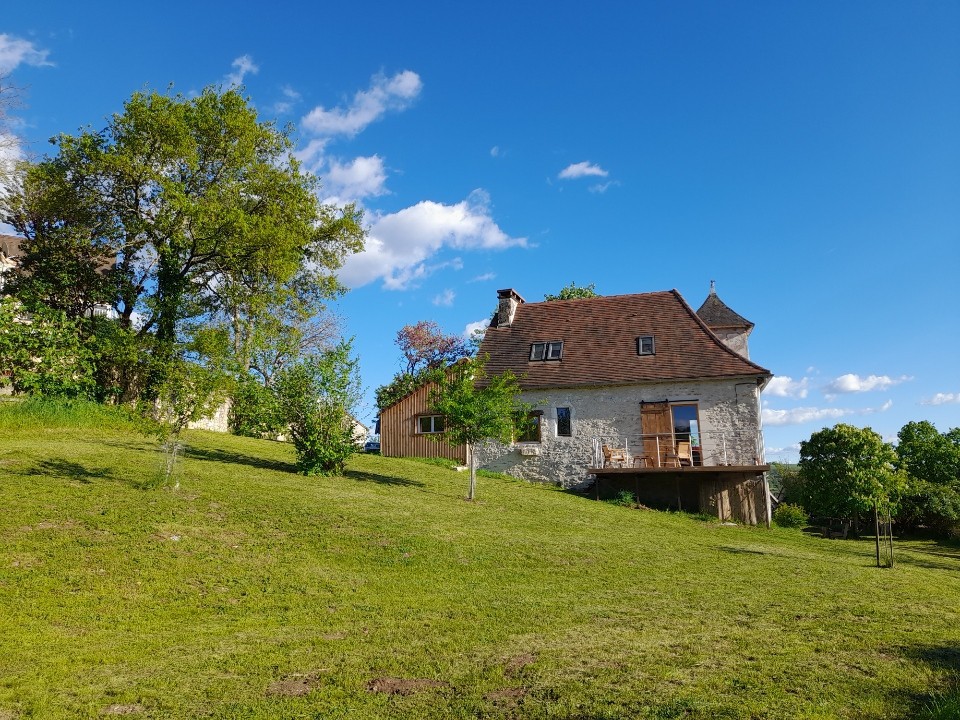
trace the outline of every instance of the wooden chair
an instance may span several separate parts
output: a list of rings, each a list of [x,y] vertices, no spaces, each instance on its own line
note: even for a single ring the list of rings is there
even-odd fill
[[[676,467],[680,467],[684,465],[692,465],[691,445],[689,441],[677,441],[675,452],[665,454],[665,464]]]
[[[613,467],[613,463],[619,463],[619,467],[623,467],[627,460],[625,451],[621,449],[608,448],[605,444],[602,448],[604,459],[604,463],[603,467]]]

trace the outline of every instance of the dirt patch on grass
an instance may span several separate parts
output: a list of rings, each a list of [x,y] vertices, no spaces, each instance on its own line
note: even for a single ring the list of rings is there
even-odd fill
[[[320,670],[311,673],[303,674],[292,674],[274,682],[269,685],[266,692],[266,696],[293,697],[298,697],[306,695],[319,685],[320,675],[326,670]]]
[[[511,688],[504,688],[492,691],[486,694],[484,698],[499,707],[513,707],[527,695],[529,689],[522,687],[515,687]]]
[[[536,661],[536,656],[532,653],[525,653],[507,660],[504,667],[504,674],[509,677],[517,676],[522,670]]]
[[[142,713],[144,710],[143,706],[136,704],[116,704],[105,707],[102,711],[102,715],[133,715]]]
[[[371,680],[367,685],[367,691],[392,695],[409,695],[426,690],[444,687],[450,687],[448,683],[431,679],[421,678],[408,679],[384,677]]]

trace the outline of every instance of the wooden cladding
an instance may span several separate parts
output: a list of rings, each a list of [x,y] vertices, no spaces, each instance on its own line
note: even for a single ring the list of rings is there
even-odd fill
[[[430,405],[430,391],[436,386],[432,383],[428,383],[388,408],[382,410],[380,418],[381,455],[391,457],[442,457],[462,463],[466,462],[466,449],[463,445],[453,446],[442,439],[437,440],[439,434],[419,432],[420,418],[432,416]]]

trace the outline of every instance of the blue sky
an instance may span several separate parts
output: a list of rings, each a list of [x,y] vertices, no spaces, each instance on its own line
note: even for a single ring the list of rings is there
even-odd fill
[[[457,334],[491,314],[498,288],[511,287],[533,302],[573,281],[610,295],[677,288],[696,309],[714,279],[721,299],[755,323],[750,356],[778,375],[763,396],[768,457],[792,459],[798,442],[817,429],[842,421],[872,427],[890,439],[907,420],[930,419],[942,430],[960,425],[960,323],[957,312],[960,212],[960,4],[949,2],[674,3],[389,3],[315,4],[315,8],[174,0],[150,8],[128,3],[11,3],[0,19],[0,67],[28,90],[15,127],[27,155],[47,152],[47,137],[89,125],[97,129],[135,90],[168,88],[190,95],[208,85],[241,82],[262,116],[295,126],[299,156],[323,179],[325,200],[361,202],[371,232],[367,252],[349,261],[341,277],[353,289],[337,308],[355,341],[369,398],[360,418],[372,418],[372,391],[401,367],[393,336],[402,325],[428,319]]]

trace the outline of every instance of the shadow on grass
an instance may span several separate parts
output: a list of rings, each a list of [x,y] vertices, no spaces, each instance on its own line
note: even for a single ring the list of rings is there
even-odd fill
[[[297,468],[294,463],[277,460],[272,460],[260,457],[229,451],[215,449],[197,448],[188,446],[183,452],[182,457],[190,459],[210,461],[214,462],[244,465],[255,468],[287,473],[297,473]]]
[[[771,554],[766,552],[758,550],[739,547],[727,546],[721,546],[718,548],[722,551],[733,554],[742,554],[765,555]]]
[[[79,463],[61,458],[56,458],[42,461],[30,468],[23,470],[20,474],[29,476],[42,475],[58,478],[68,478],[88,485],[95,479],[114,479],[115,477],[111,469],[105,468],[89,468]]]
[[[345,470],[341,475],[346,479],[363,482],[372,482],[385,485],[416,487],[424,487],[424,483],[393,476],[369,472],[353,470]]]
[[[942,683],[939,687],[933,688],[927,693],[918,693],[908,696],[907,701],[912,709],[910,717],[919,720],[954,720],[960,716],[960,645],[946,643],[903,647],[899,649],[901,655],[911,660],[924,663],[941,675]]]

